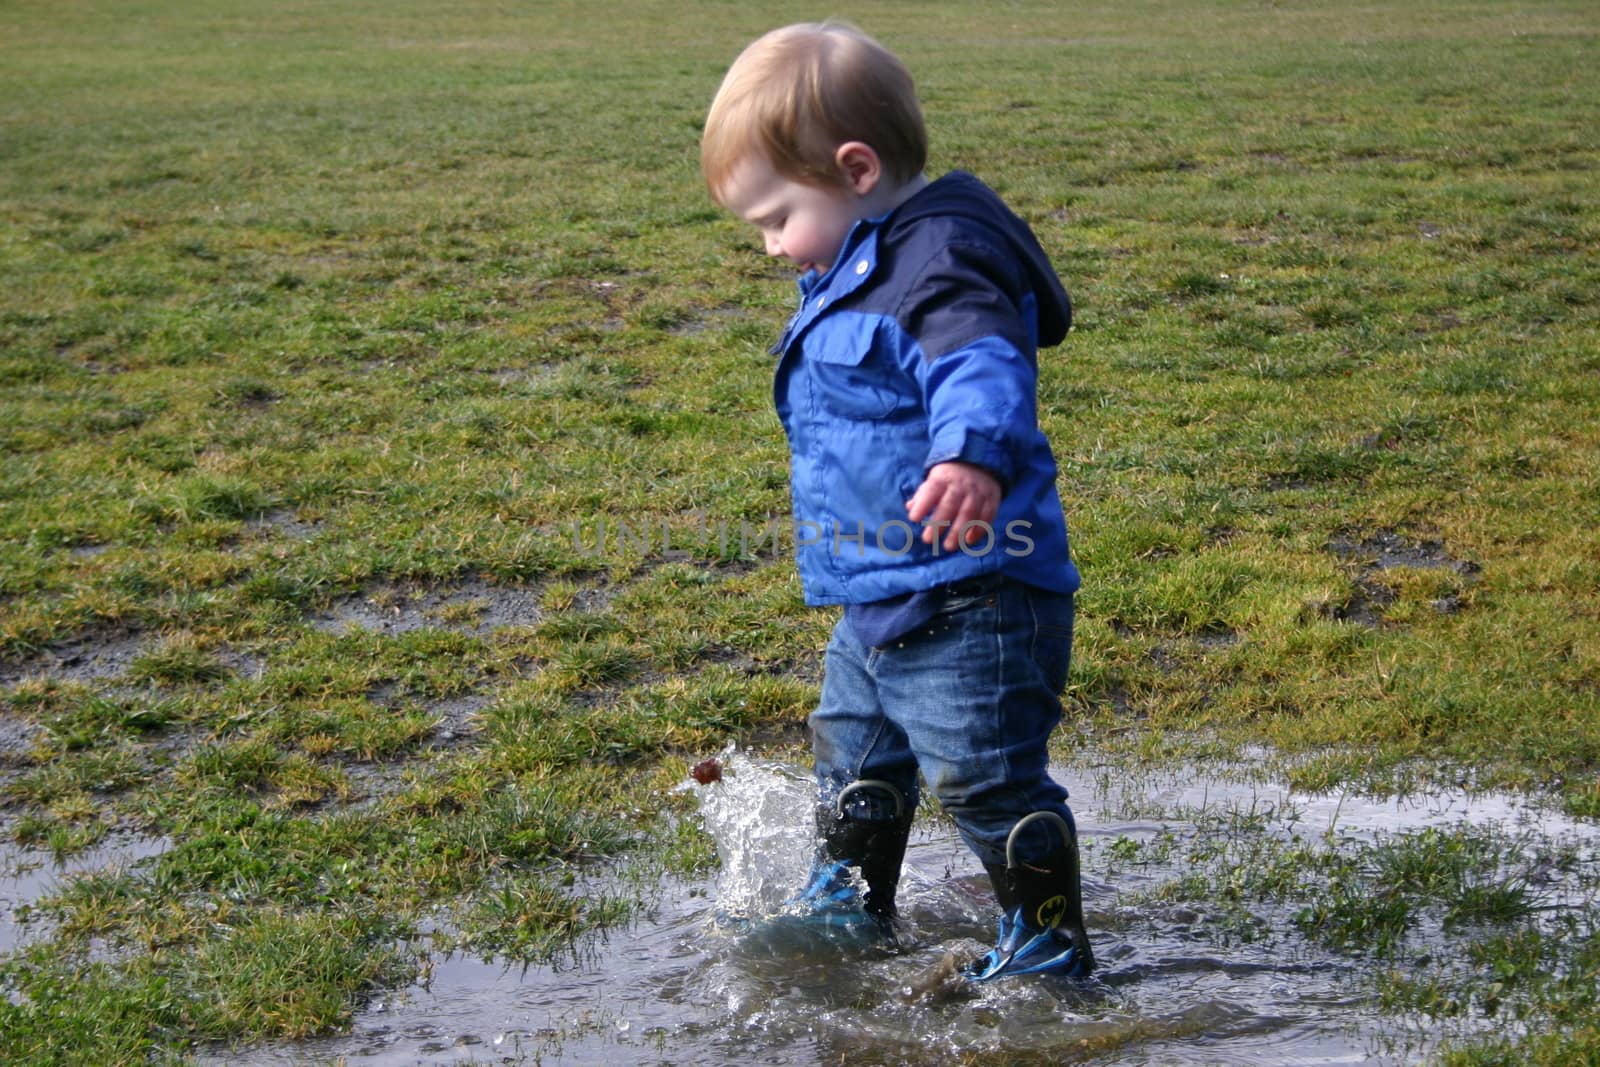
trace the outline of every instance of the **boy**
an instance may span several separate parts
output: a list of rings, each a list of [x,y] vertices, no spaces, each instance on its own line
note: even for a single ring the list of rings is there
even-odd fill
[[[852,26],[833,22],[785,27],[754,41],[733,64],[711,106],[702,143],[702,165],[711,197],[762,232],[766,251],[798,266],[801,303],[776,346],[775,403],[790,443],[798,565],[808,605],[845,605],[828,647],[820,705],[810,717],[819,790],[817,864],[799,900],[826,921],[866,914],[888,932],[921,774],[988,871],[1003,912],[997,947],[966,970],[978,980],[1023,973],[1088,974],[1094,963],[1083,921],[1076,834],[1065,791],[1047,775],[1047,739],[1060,717],[1079,576],[1071,560],[1052,454],[1036,420],[1036,348],[1061,342],[1071,322],[1068,297],[1029,228],[977,179],[958,171],[930,183],[923,174],[927,139],[911,78],[896,57]],[[859,868],[864,896],[849,873]]]

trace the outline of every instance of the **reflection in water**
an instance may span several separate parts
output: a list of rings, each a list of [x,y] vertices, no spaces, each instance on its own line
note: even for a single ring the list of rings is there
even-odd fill
[[[505,965],[456,956],[434,963],[426,983],[371,1002],[348,1035],[285,1046],[220,1052],[210,1062],[264,1065],[346,1061],[367,1064],[550,1063],[679,1063],[834,1064],[954,1063],[997,1055],[1009,1064],[1317,1064],[1409,1062],[1419,1050],[1384,1051],[1385,1025],[1362,980],[1371,963],[1323,949],[1298,934],[1291,912],[1305,903],[1252,903],[1244,926],[1238,912],[1161,890],[1187,874],[1184,850],[1147,848],[1136,862],[1118,862],[1132,849],[1189,834],[1203,820],[1231,819],[1260,833],[1357,842],[1400,831],[1475,822],[1554,837],[1594,837],[1594,831],[1504,797],[1445,795],[1388,801],[1302,794],[1188,771],[1135,781],[1094,778],[1062,767],[1055,773],[1071,790],[1084,847],[1086,908],[1102,970],[1089,982],[1025,979],[974,986],[954,974],[955,965],[981,952],[993,935],[994,907],[983,872],[946,822],[926,813],[915,830],[900,893],[904,930],[899,952],[873,942],[830,940],[791,925],[762,923],[801,881],[808,861],[812,786],[801,769],[729,753],[723,780],[694,788],[723,863],[715,884],[666,884],[648,917],[553,966]]]

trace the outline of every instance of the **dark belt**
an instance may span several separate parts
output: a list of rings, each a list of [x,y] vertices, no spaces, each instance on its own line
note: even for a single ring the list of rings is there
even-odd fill
[[[999,589],[1006,581],[1005,576],[997,571],[952,583],[943,588],[948,597],[964,597],[977,596]]]

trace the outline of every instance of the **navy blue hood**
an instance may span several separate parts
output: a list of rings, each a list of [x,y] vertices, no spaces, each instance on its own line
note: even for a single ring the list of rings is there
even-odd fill
[[[977,178],[964,171],[954,171],[932,182],[889,215],[883,225],[883,241],[898,245],[915,223],[936,217],[959,217],[971,221],[1001,238],[1012,252],[1037,303],[1039,340],[1041,348],[1061,344],[1071,326],[1072,314],[1070,299],[1046,254],[1027,224],[1007,207],[998,194]]]

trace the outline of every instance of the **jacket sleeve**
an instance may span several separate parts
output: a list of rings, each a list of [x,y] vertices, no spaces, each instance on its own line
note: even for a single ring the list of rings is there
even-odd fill
[[[1006,488],[1013,484],[1037,433],[1036,393],[1037,379],[1034,299],[1014,259],[987,242],[956,241],[942,245],[922,270],[896,317],[911,339],[907,367],[920,384],[929,421],[929,446],[923,469],[952,460],[976,464],[992,471]]]

